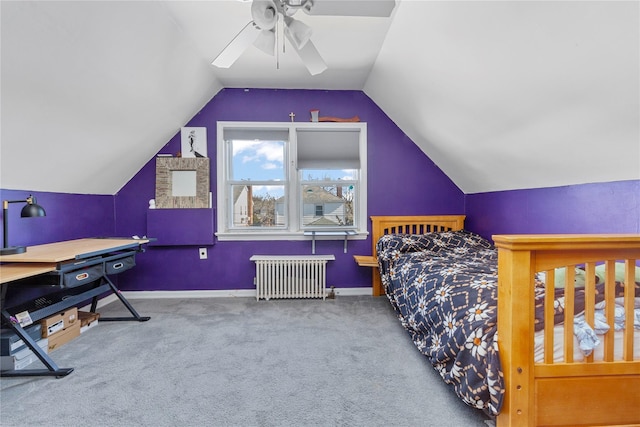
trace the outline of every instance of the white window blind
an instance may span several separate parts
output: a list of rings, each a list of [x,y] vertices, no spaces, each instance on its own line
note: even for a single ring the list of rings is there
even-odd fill
[[[297,169],[360,169],[360,150],[359,145],[360,139],[360,135],[357,130],[351,131],[339,130],[341,131],[327,130],[297,130]]]
[[[224,130],[224,138],[226,141],[233,140],[258,140],[281,141],[289,141],[289,129],[260,129],[256,128],[246,129],[239,129],[229,128]]]

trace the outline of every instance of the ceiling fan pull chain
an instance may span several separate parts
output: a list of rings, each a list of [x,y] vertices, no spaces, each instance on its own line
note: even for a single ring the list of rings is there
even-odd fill
[[[286,52],[286,45],[285,41],[284,32],[285,25],[284,16],[281,15],[280,20],[280,34],[282,42],[282,53],[285,54]]]
[[[276,69],[279,70],[280,68],[280,49],[278,48],[279,40],[282,38],[281,33],[281,19],[279,14],[278,16],[275,29],[276,37]]]

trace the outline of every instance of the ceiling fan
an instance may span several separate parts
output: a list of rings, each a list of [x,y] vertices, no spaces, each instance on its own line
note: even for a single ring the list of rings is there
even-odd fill
[[[252,20],[240,31],[213,61],[212,65],[221,68],[229,68],[244,52],[252,44],[264,52],[273,56],[276,52],[277,38],[281,40],[284,47],[283,34],[298,54],[311,75],[317,75],[326,70],[327,66],[314,44],[310,40],[312,29],[303,22],[292,17],[299,9],[310,15],[339,16],[356,16],[389,17],[395,5],[395,0],[253,0],[251,7]]]

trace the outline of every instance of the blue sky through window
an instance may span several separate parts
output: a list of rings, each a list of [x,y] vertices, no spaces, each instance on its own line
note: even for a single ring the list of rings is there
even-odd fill
[[[270,181],[285,181],[284,162],[284,151],[285,143],[281,141],[249,140],[233,140],[232,145],[232,174],[231,178],[235,180],[259,182]],[[253,185],[253,194],[257,196],[266,196],[267,194],[276,198],[280,197],[284,195],[284,186],[280,185]]]
[[[255,140],[232,140],[232,162],[231,179],[235,181],[250,181],[262,183],[253,186],[253,194],[261,196],[269,195],[277,198],[284,195],[284,186],[277,183],[286,181],[284,163],[285,141]],[[308,169],[302,172],[302,180],[353,180],[356,176],[356,170],[333,170],[329,169],[315,170]],[[271,185],[264,185],[264,181],[276,181]]]
[[[280,141],[238,140],[233,140],[233,146],[232,179],[237,180],[249,180],[254,181],[277,180],[281,181],[285,179],[284,170],[284,142]]]

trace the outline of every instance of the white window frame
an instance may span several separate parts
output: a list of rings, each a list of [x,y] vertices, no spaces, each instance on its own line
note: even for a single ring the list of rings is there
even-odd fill
[[[216,202],[217,228],[216,237],[221,241],[284,240],[310,240],[309,236],[304,234],[311,229],[317,231],[316,240],[344,240],[344,236],[336,235],[334,228],[323,237],[321,231],[330,231],[324,228],[303,228],[301,223],[302,207],[300,200],[301,176],[297,168],[297,130],[340,131],[359,132],[359,144],[360,167],[354,203],[355,212],[355,234],[348,235],[350,239],[364,240],[368,237],[367,196],[367,123],[355,122],[346,123],[316,122],[303,123],[289,122],[235,122],[219,121],[217,125],[217,146],[216,150],[217,178],[217,195]],[[288,201],[287,206],[287,226],[283,228],[245,229],[231,227],[231,203],[232,197],[228,183],[230,154],[224,138],[225,129],[250,130],[275,130],[288,129],[289,141],[285,145],[285,170]],[[349,229],[353,234],[354,228]]]

